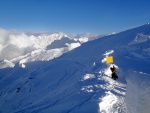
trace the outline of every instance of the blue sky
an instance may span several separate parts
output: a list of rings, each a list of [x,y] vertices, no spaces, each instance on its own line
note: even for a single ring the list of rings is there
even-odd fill
[[[148,0],[0,0],[0,28],[7,29],[9,30],[14,29],[24,31],[51,31],[49,32],[57,31],[61,31],[67,33],[85,33],[102,34],[121,31],[134,27],[145,24],[149,22],[150,22],[150,1]]]

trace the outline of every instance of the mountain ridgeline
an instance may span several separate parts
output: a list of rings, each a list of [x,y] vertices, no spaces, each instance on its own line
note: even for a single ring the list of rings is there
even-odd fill
[[[149,71],[150,63],[150,24],[145,24],[145,25],[135,28],[124,31],[119,33],[106,36],[93,40],[87,42],[70,51],[66,52],[55,58],[49,59],[49,61],[43,60],[37,60],[41,57],[43,58],[42,54],[39,55],[39,57],[34,56],[34,61],[30,60],[33,55],[31,54],[27,57],[23,57],[25,61],[29,61],[22,63],[26,66],[23,68],[19,66],[19,62],[15,64],[15,66],[11,68],[4,68],[0,70],[0,113],[112,113],[149,113],[150,109],[149,99],[150,87],[150,69]],[[111,74],[110,67],[114,65],[117,67],[117,73],[119,77],[116,81],[111,78]],[[105,60],[108,55],[113,56],[114,60],[113,64],[106,64]],[[55,41],[52,46],[48,46],[48,49],[52,49],[56,47]],[[65,39],[71,43],[73,42],[65,38],[62,43],[64,47]],[[50,53],[45,55],[51,55]]]

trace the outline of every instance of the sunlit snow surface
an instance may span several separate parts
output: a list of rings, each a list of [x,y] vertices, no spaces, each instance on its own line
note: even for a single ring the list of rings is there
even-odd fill
[[[124,96],[125,98],[126,84],[124,83],[122,83],[118,81],[113,80],[111,77],[111,72],[110,67],[114,66],[113,65],[118,69],[120,68],[114,64],[109,64],[111,65],[107,65],[106,68],[100,70],[99,73],[91,74],[87,74],[83,76],[84,83],[87,80],[87,82],[91,82],[89,81],[88,80],[93,79],[93,81],[98,81],[92,83],[89,85],[82,87],[81,91],[82,90],[89,93],[92,92],[104,93],[103,94],[103,96],[99,98],[99,113],[126,113],[126,108],[125,101]],[[111,50],[108,50],[110,51],[106,51],[104,55],[105,55],[105,58],[102,59],[102,63],[106,63],[107,62],[103,59],[106,59],[107,56],[112,54],[115,51]],[[120,74],[122,74],[121,71]],[[103,81],[102,84],[101,81],[102,81]],[[97,82],[101,82],[100,83],[98,83]],[[94,84],[96,83],[97,83],[98,84]]]
[[[26,45],[19,46],[21,49],[13,45],[7,45],[8,43],[4,40],[0,40],[3,44],[0,45],[2,53],[8,53],[4,50],[12,51],[16,48],[20,55],[9,60],[4,59],[0,61],[3,65],[0,71],[0,113],[149,113],[150,109],[149,103],[150,85],[150,44],[149,46],[150,40],[149,38],[150,34],[150,25],[146,23],[146,25],[119,33],[110,35],[91,41],[85,43],[73,42],[68,39],[62,40],[64,45],[63,48],[60,42],[59,46],[55,43],[51,46],[44,47],[48,40],[43,42],[40,40],[42,43],[41,48],[38,42],[38,49],[34,50],[32,47],[27,49],[27,54],[19,53]],[[117,68],[117,73],[119,77],[116,81],[111,78],[111,73],[110,69],[114,64]],[[13,40],[14,36],[7,35],[7,33],[3,32],[3,36],[7,38],[11,44],[19,43]],[[113,56],[114,60],[113,64],[106,64],[106,57],[109,55]],[[20,35],[16,34],[17,39],[21,36],[27,36],[24,34]],[[8,54],[1,54],[3,57]],[[42,37],[38,38],[42,40]],[[13,54],[14,57],[17,54]],[[10,58],[12,56],[6,56]],[[67,41],[67,44],[64,42]],[[45,39],[47,39],[44,35]],[[60,48],[53,48],[58,47]]]

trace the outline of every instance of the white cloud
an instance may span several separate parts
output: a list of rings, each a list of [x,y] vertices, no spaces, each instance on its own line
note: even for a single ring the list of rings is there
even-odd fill
[[[15,31],[9,31],[2,29],[0,29],[0,60],[7,59],[9,60],[16,57],[26,54],[28,52],[33,50],[34,49],[33,46],[33,42],[29,39],[30,37],[23,33],[22,33]]]

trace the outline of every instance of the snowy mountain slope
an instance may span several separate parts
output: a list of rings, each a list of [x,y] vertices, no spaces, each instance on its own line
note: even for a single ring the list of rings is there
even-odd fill
[[[150,90],[150,78],[149,74],[144,73],[140,72],[141,73],[135,72],[130,72],[130,76],[128,76],[127,81],[128,85],[127,83],[126,101],[128,110],[129,113],[149,113],[150,109],[150,103],[149,105],[150,100],[149,96]]]
[[[17,63],[20,62],[23,68],[24,67],[25,67],[23,63],[22,65],[22,62],[35,61],[41,61],[45,60],[46,61],[52,59],[61,55],[64,53],[69,51],[73,49],[78,46],[80,46],[80,42],[75,41],[72,39],[71,39],[65,34],[61,32],[60,33],[44,34],[40,34],[36,35],[32,34],[22,33],[14,31],[12,31],[0,30],[0,38],[1,36],[0,45],[0,58],[1,62],[0,63],[1,67],[0,68],[11,67]],[[3,61],[4,62],[6,63],[4,65]],[[5,62],[6,60],[9,62]],[[74,45],[76,46],[71,46]],[[57,41],[57,45],[56,43]]]
[[[5,113],[49,113],[107,113],[136,113],[149,113],[150,109],[149,102],[148,104],[149,99],[148,95],[150,92],[150,72],[149,68],[150,64],[150,47],[149,43],[150,29],[150,25],[148,24],[142,26],[116,34],[111,35],[92,41],[83,44],[79,47],[71,51],[64,54],[59,57],[49,61],[43,61],[25,62],[26,67],[24,68],[19,67],[17,63],[13,69],[6,68],[0,70],[2,77],[0,80],[0,102],[0,112]],[[105,63],[106,57],[111,54],[114,58],[114,63],[118,68],[117,75],[118,73],[119,79],[116,81],[112,80],[110,76],[112,75],[109,68],[113,65],[108,65]],[[138,41],[138,37],[141,36]],[[137,92],[141,92],[138,95]]]
[[[61,32],[56,33],[40,32],[42,33],[24,32],[11,31],[0,29],[0,38],[1,36],[0,43],[0,60],[6,64],[3,67],[3,63],[0,62],[1,67],[0,68],[3,68],[7,66],[12,68],[12,65],[10,66],[10,62],[12,64],[14,65],[19,62],[20,62],[20,66],[24,68],[25,66],[22,62],[41,61],[47,61],[52,59],[58,57],[64,53],[69,51],[92,39],[94,39],[98,37],[100,35],[94,35],[88,34],[84,35],[76,35],[76,37],[74,37],[71,35],[69,35],[69,37],[65,34]],[[9,62],[7,65],[6,62],[3,60],[8,60]]]
[[[44,49],[53,42],[53,41],[63,39],[61,38],[67,37],[67,35],[63,33],[59,32],[61,33],[44,34],[41,34],[37,36],[31,35],[27,35],[26,33],[13,31],[1,30],[0,31],[0,38],[1,36],[0,45],[0,60],[1,60],[5,59],[10,60],[17,57],[25,55],[35,50],[40,49]]]

